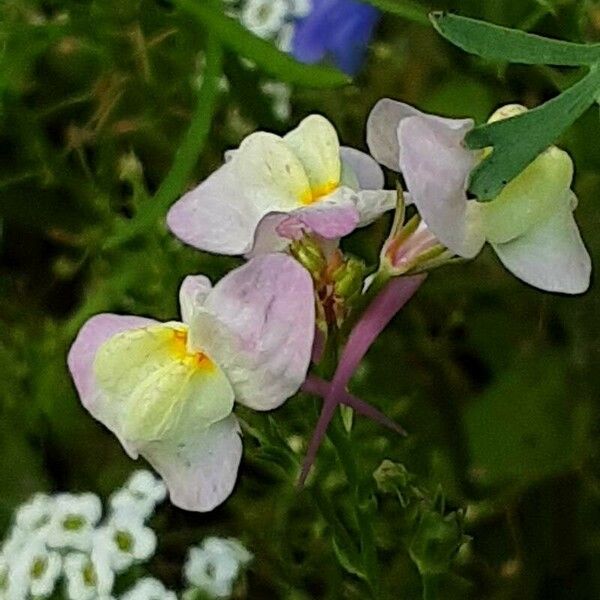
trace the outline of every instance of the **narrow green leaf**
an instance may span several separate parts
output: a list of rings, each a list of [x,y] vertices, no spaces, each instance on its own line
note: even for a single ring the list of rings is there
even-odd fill
[[[285,82],[307,87],[326,88],[343,86],[350,82],[350,78],[339,71],[330,67],[302,64],[287,54],[280,51],[271,43],[252,34],[236,21],[223,13],[223,7],[212,0],[175,0],[176,5],[198,21],[212,34],[218,37],[223,45],[240,55],[254,62],[261,69],[267,73]]]
[[[410,21],[424,25],[429,25],[428,9],[416,2],[411,0],[365,0],[370,4],[384,11]]]
[[[113,248],[135,237],[162,218],[170,206],[184,189],[190,175],[207,140],[215,111],[219,94],[219,81],[222,74],[223,51],[219,42],[215,36],[209,35],[206,53],[207,63],[202,86],[198,95],[196,108],[190,125],[177,151],[171,168],[152,199],[144,204],[132,220],[125,223],[107,241],[104,246],[105,249]]]
[[[480,149],[493,146],[494,150],[473,172],[471,178],[470,191],[482,201],[491,200],[499,194],[503,187],[520,173],[542,152],[547,148],[593,104],[600,88],[600,68],[593,67],[588,74],[577,83],[558,96],[536,108],[516,117],[481,126],[473,130],[467,135],[466,142],[471,149]]]
[[[524,64],[541,64],[563,66],[591,65],[600,61],[600,44],[580,44],[547,38],[517,30],[499,26],[482,21],[441,12],[435,12],[430,15],[433,25],[440,34],[454,44],[467,52],[492,60],[499,60]]]

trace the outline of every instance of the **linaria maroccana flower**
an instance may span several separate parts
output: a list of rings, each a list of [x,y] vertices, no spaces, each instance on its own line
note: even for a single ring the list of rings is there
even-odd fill
[[[295,130],[282,137],[266,132],[255,132],[242,141],[238,150],[228,153],[226,163],[208,178],[173,205],[168,214],[167,223],[172,232],[184,242],[201,250],[228,255],[255,255],[284,249],[305,231],[309,231],[327,240],[336,240],[350,233],[357,227],[368,224],[395,205],[395,193],[383,191],[384,179],[382,170],[372,158],[354,149],[341,147],[334,126],[321,115],[308,116]]]
[[[591,262],[573,216],[576,200],[571,188],[573,176],[573,162],[567,153],[553,146],[540,155],[491,202],[481,203],[469,199],[467,193],[469,176],[482,154],[466,149],[463,138],[474,126],[472,119],[448,119],[423,113],[408,105],[388,99],[378,101],[369,118],[367,140],[372,154],[380,163],[403,174],[411,197],[427,226],[440,242],[453,252],[465,258],[474,258],[488,240],[507,269],[524,281],[542,290],[574,294],[584,292],[589,286]],[[512,105],[499,110],[491,119],[509,118],[526,109]]]
[[[164,479],[174,504],[187,510],[210,511],[228,497],[235,483],[242,450],[238,421],[232,413],[234,400],[256,410],[269,410],[277,407],[298,390],[305,378],[310,359],[315,323],[312,282],[308,273],[291,257],[281,254],[259,256],[228,274],[213,287],[205,276],[192,276],[185,279],[180,290],[182,322],[161,323],[147,318],[106,314],[95,316],[83,326],[69,353],[68,364],[82,402],[89,412],[112,431],[132,458],[143,455]]]
[[[342,70],[351,75],[355,74],[361,67],[368,44],[372,37],[380,15],[378,10],[371,5],[354,0],[313,0],[312,10],[302,19],[296,23],[292,45],[292,53],[300,62],[315,63],[329,57]]]

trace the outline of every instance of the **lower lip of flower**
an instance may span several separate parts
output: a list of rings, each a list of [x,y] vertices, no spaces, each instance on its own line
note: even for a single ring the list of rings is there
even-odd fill
[[[334,191],[339,187],[339,182],[335,181],[330,181],[323,184],[317,186],[313,188],[307,190],[301,197],[301,203],[305,205],[309,205],[314,203],[318,201],[324,197],[330,194]]]
[[[189,366],[199,370],[214,370],[214,364],[208,356],[201,352],[189,353],[187,346],[188,335],[186,330],[181,329],[173,330],[173,337],[171,350],[176,359],[181,361]]]

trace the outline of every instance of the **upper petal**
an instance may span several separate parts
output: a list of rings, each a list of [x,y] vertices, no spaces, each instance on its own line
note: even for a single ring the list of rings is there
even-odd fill
[[[238,401],[256,410],[269,410],[279,405],[296,392],[305,379],[310,360],[315,324],[315,313],[312,281],[308,272],[291,257],[281,254],[271,254],[254,258],[245,265],[231,272],[218,283],[208,296],[204,309],[197,314],[190,329],[190,341],[203,347],[224,370],[233,386]]]
[[[194,276],[187,276],[182,283],[179,294],[180,309],[183,323],[190,324],[195,308],[203,305],[208,294],[212,288],[212,283],[205,275],[196,275]]]
[[[397,202],[397,192],[389,190],[364,190],[357,193],[357,207],[359,215],[359,226],[363,227],[373,222],[387,211],[395,209]]]
[[[547,218],[530,229],[523,235],[506,243],[492,244],[500,259],[508,270],[527,283],[542,290],[572,294],[582,293],[589,288],[591,269],[591,260],[582,239],[570,206],[563,203],[562,207]]]
[[[187,436],[175,440],[171,439],[152,442],[144,448],[143,455],[159,473],[167,485],[172,503],[185,510],[204,512],[212,510],[226,499],[231,493],[236,482],[238,469],[242,454],[241,434],[238,422],[234,415],[231,415],[200,432],[189,431]]]
[[[405,179],[411,198],[428,227],[441,243],[460,256],[470,259],[479,252],[484,242],[484,233],[479,219],[480,211],[472,210],[466,194],[469,175],[475,163],[475,154],[464,148],[462,143],[467,129],[472,125],[467,120],[449,125],[446,119],[412,116],[402,120],[398,130],[400,153],[400,167]]]
[[[288,133],[283,139],[285,143],[301,162],[308,177],[314,199],[327,195],[339,185],[341,170],[340,147],[336,130],[330,122],[322,116],[314,114],[304,119],[297,128]]]
[[[251,246],[256,226],[265,211],[259,204],[255,204],[245,193],[244,187],[236,179],[236,173],[232,160],[220,168],[194,189],[186,194],[172,206],[167,215],[167,224],[171,231],[182,241],[196,248],[210,252],[229,255],[238,255],[247,252]]]
[[[384,186],[385,181],[383,171],[376,161],[369,155],[356,149],[342,146],[340,150],[340,154],[342,162],[342,179],[344,182],[344,176],[349,169],[356,183],[355,189],[366,190],[381,190]]]

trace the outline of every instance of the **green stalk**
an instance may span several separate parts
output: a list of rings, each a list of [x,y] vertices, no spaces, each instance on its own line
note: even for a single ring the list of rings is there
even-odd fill
[[[206,51],[206,69],[202,86],[198,94],[196,106],[190,125],[175,155],[172,166],[152,199],[144,204],[132,220],[123,223],[104,245],[104,249],[111,249],[128,241],[147,230],[164,216],[170,206],[184,190],[191,174],[206,143],[216,109],[219,92],[219,82],[222,75],[223,49],[216,36],[209,34]]]

